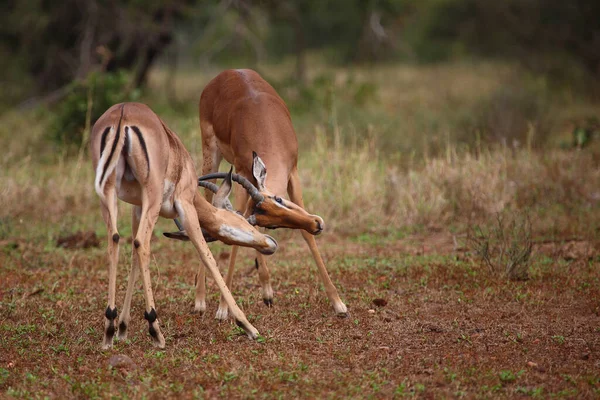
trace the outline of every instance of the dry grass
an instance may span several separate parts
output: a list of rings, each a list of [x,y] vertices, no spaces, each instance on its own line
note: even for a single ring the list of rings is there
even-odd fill
[[[532,223],[539,234],[551,235],[562,227],[562,215],[552,215],[552,208],[563,208],[563,214],[569,218],[568,234],[589,237],[597,231],[597,211],[600,200],[598,156],[593,150],[583,151],[552,150],[544,152],[502,149],[483,151],[478,155],[449,148],[444,158],[429,158],[408,170],[381,155],[374,140],[347,145],[334,138],[330,139],[317,126],[313,149],[301,153],[300,172],[308,207],[325,218],[329,231],[355,234],[367,230],[401,230],[416,225],[435,228],[451,223],[463,225],[479,221],[503,210],[531,209]],[[76,219],[96,212],[97,199],[92,186],[93,172],[87,159],[81,160],[59,158],[58,164],[39,167],[30,155],[18,162],[4,167],[0,173],[1,188],[0,193],[0,218],[35,220],[39,222],[55,223],[67,217]],[[198,143],[194,140],[189,147],[196,160],[202,159]]]

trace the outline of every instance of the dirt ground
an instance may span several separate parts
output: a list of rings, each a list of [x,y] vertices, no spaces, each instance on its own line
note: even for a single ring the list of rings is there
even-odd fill
[[[245,250],[240,257],[233,294],[262,337],[252,342],[232,323],[213,320],[219,297],[213,281],[208,279],[209,296],[208,311],[203,317],[192,313],[194,272],[199,263],[191,244],[158,239],[154,242],[152,274],[159,317],[168,347],[162,351],[152,347],[144,318],[141,284],[134,298],[129,339],[106,351],[100,350],[107,285],[104,237],[98,246],[57,246],[55,238],[44,243],[17,238],[0,241],[2,284],[0,288],[0,392],[3,398],[324,398],[389,398],[409,396],[424,398],[516,398],[523,397],[592,398],[600,396],[600,295],[598,243],[584,241],[540,242],[535,245],[529,281],[509,281],[492,272],[466,252],[450,234],[435,232],[398,240],[376,235],[358,238],[324,235],[318,241],[332,279],[350,310],[350,318],[336,318],[320,284],[309,251],[298,235],[282,234],[278,253],[269,259],[276,302],[271,309],[263,304],[257,275],[253,270],[253,253]],[[126,282],[131,244],[122,245],[116,305],[120,311]],[[226,264],[227,247],[212,246],[221,264]]]

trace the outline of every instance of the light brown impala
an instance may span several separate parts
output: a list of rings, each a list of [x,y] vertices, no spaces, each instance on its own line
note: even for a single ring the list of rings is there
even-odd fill
[[[305,212],[297,166],[298,148],[296,136],[287,106],[271,85],[254,70],[225,70],[208,83],[201,96],[199,106],[203,159],[203,175],[216,172],[223,157],[234,166],[238,175],[256,184],[258,188],[257,192],[236,190],[236,209],[246,209],[245,216],[252,215],[250,220],[258,226],[270,228],[284,227],[302,230],[302,236],[307,243],[314,258],[328,297],[338,315],[347,317],[347,310],[329,276],[313,235],[320,234],[324,227],[322,218]],[[258,253],[257,266],[265,303],[272,306],[273,293],[265,258]],[[226,281],[231,289],[237,249],[233,246]],[[227,317],[227,305],[222,297],[216,317],[221,320]],[[225,174],[212,174],[204,178],[221,177]],[[212,194],[208,189],[206,195],[210,202]],[[203,306],[203,299],[197,299],[197,305]],[[286,192],[291,201],[284,199]]]
[[[192,159],[180,140],[148,106],[137,103],[124,103],[113,106],[100,117],[93,127],[90,144],[94,168],[96,172],[95,189],[101,200],[102,215],[107,226],[108,238],[109,273],[108,304],[105,315],[104,349],[112,346],[117,314],[115,299],[118,253],[120,237],[117,230],[117,198],[133,205],[132,221],[133,245],[132,264],[123,309],[119,319],[118,338],[126,338],[130,315],[131,298],[139,270],[141,271],[146,305],[144,316],[149,324],[149,332],[156,346],[163,348],[165,341],[159,327],[149,273],[150,243],[153,229],[159,216],[171,219],[178,217],[198,252],[203,263],[211,272],[226,302],[238,323],[251,338],[256,338],[258,333],[236,304],[221,275],[203,236],[202,229],[212,237],[229,244],[248,246],[266,254],[272,254],[278,246],[274,239],[259,232],[241,216],[230,210],[215,208],[197,191],[197,176]],[[219,193],[218,199],[226,199],[228,193]]]

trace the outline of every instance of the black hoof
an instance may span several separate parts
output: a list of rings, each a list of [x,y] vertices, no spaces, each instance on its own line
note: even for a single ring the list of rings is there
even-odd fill
[[[270,308],[273,307],[273,299],[265,298],[263,298],[263,301],[266,306]]]

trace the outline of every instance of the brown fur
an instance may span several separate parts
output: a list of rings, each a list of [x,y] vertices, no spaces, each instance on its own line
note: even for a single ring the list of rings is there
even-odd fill
[[[298,143],[287,106],[270,84],[253,70],[226,70],[209,82],[201,96],[199,107],[203,155],[203,174],[216,172],[222,157],[235,166],[236,172],[258,185],[266,200],[258,204],[249,203],[247,194],[238,191],[236,206],[255,216],[257,225],[270,228],[281,227],[304,230],[302,234],[312,253],[329,298],[338,314],[346,315],[347,311],[328,275],[312,234],[321,233],[324,224],[322,219],[305,211],[297,168],[298,154]],[[263,285],[263,294],[266,303],[271,303],[272,293],[266,261],[259,254],[259,276]],[[259,182],[253,174],[254,151],[266,166],[267,173],[265,182]],[[226,283],[231,284],[237,249],[233,249]],[[292,201],[282,200],[288,209],[276,206],[276,197],[284,197],[288,193]],[[226,316],[226,307],[222,300],[218,317]],[[207,191],[206,196],[210,200],[213,194]]]
[[[200,225],[213,237],[230,244],[249,246],[264,252],[271,253],[275,251],[276,243],[273,239],[257,231],[242,217],[233,212],[215,208],[198,192],[196,173],[192,159],[180,140],[147,105],[136,103],[114,105],[100,117],[94,126],[90,140],[93,167],[96,171],[96,190],[100,196],[102,213],[107,226],[109,263],[109,291],[103,347],[111,347],[115,329],[114,320],[116,316],[115,299],[117,268],[119,245],[117,227],[117,197],[134,206],[132,221],[134,249],[133,262],[123,309],[119,321],[119,338],[126,338],[126,328],[129,322],[131,299],[139,268],[142,274],[146,304],[146,314],[154,317],[148,319],[150,332],[156,346],[163,347],[165,342],[158,323],[149,274],[150,242],[154,226],[159,216],[182,219],[187,234],[197,250],[204,265],[209,268],[229,306],[248,334],[254,338],[258,333],[235,303],[221,276],[202,234]]]

